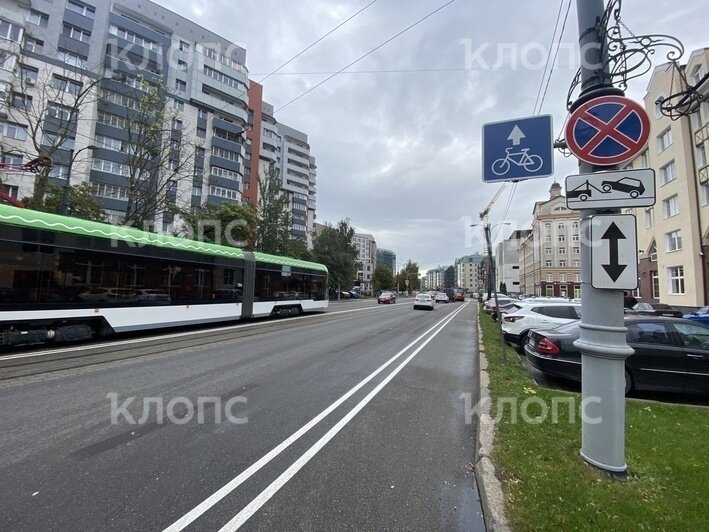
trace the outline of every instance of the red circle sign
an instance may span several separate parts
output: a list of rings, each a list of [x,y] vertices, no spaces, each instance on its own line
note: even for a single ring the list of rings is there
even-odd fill
[[[608,166],[623,163],[637,156],[644,148],[648,141],[650,130],[650,123],[648,115],[642,106],[634,101],[620,96],[602,96],[583,103],[569,117],[565,132],[566,143],[571,152],[579,159],[590,164]]]

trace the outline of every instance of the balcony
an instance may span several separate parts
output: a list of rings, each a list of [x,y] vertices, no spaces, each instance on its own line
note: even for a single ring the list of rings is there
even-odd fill
[[[709,164],[707,164],[702,167],[698,169],[698,175],[699,181],[701,184],[706,183],[709,179]]]
[[[694,133],[695,144],[698,146],[709,139],[709,121]]]

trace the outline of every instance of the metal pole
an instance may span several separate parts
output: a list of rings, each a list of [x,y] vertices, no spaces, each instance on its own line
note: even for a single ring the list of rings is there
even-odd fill
[[[580,327],[580,337],[574,344],[582,353],[582,444],[580,453],[585,461],[605,471],[618,475],[624,475],[627,470],[625,459],[625,359],[634,352],[626,343],[626,329],[624,325],[623,292],[615,290],[596,289],[591,286],[591,251],[590,232],[591,216],[595,214],[619,212],[619,209],[599,210],[590,209],[581,211],[581,263],[582,285],[582,317]],[[597,32],[597,22],[602,18],[604,11],[604,0],[577,0],[582,90],[572,109],[584,102],[599,96],[611,94],[623,94],[621,90],[611,86],[608,69],[599,68],[605,61],[605,36]],[[579,162],[579,173],[588,173],[600,170],[592,165]]]
[[[506,361],[504,334],[502,330],[500,309],[499,306],[498,293],[496,285],[495,268],[493,268],[492,259],[491,232],[491,228],[489,223],[485,223],[484,229],[487,247],[489,267],[489,278],[492,284],[492,287],[495,304],[496,321],[499,329],[501,343],[500,347],[503,361]]]

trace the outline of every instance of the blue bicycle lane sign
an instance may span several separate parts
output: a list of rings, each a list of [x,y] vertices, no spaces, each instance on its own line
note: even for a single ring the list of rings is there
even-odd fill
[[[482,145],[483,155],[483,170],[482,181],[487,182],[517,181],[526,179],[547,177],[553,174],[553,131],[551,115],[540,115],[510,120],[484,124]]]

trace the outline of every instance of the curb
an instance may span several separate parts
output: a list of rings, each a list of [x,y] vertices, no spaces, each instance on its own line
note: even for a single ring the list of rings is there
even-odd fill
[[[501,483],[497,477],[495,465],[490,457],[492,452],[496,424],[496,420],[491,415],[491,403],[489,391],[489,376],[487,370],[488,365],[482,340],[482,331],[478,320],[479,366],[479,377],[480,389],[478,405],[478,421],[476,449],[477,453],[475,466],[478,489],[480,495],[486,529],[493,532],[506,532],[511,530],[505,514],[505,499]]]

